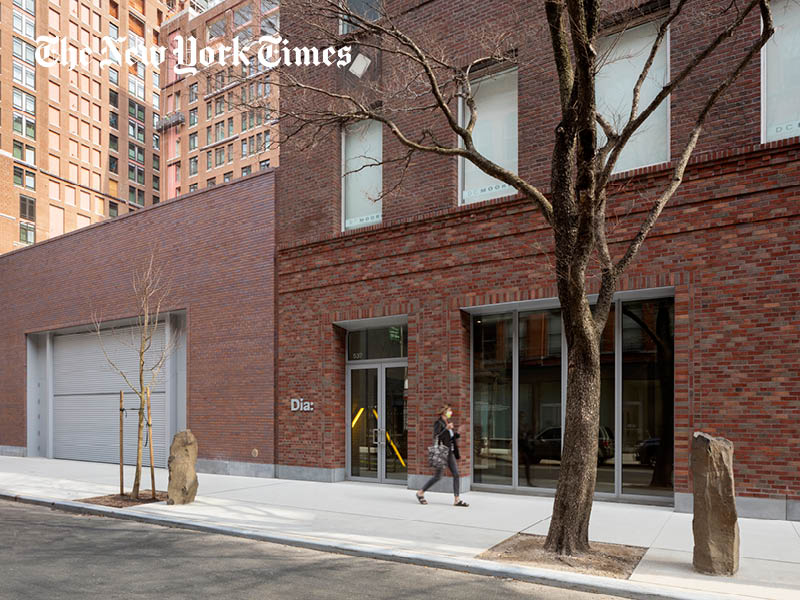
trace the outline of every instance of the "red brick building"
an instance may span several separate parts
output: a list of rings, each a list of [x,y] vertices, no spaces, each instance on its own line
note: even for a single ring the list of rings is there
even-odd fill
[[[0,452],[112,462],[118,459],[119,389],[126,390],[126,409],[136,409],[135,396],[107,366],[91,327],[94,313],[105,327],[116,326],[120,334],[136,312],[132,288],[133,273],[153,254],[169,288],[168,303],[161,308],[165,323],[154,339],[179,340],[153,388],[155,461],[165,467],[169,441],[174,431],[191,428],[201,446],[199,467],[207,471],[272,476],[274,429],[274,171],[267,171],[88,227],[0,257],[0,298],[4,306],[0,320]],[[126,415],[126,462],[134,460],[136,415]],[[118,341],[107,330],[104,344],[110,353]],[[131,357],[124,349],[111,356],[122,364]]]
[[[313,151],[283,147],[278,175],[278,320],[277,459],[280,472],[321,480],[361,479],[419,485],[429,473],[425,456],[437,410],[444,401],[454,405],[456,423],[463,425],[461,476],[475,488],[552,494],[559,466],[566,365],[552,262],[552,236],[534,206],[501,186],[499,191],[455,159],[425,155],[410,164],[403,187],[374,204],[351,198],[350,191],[388,191],[400,176],[397,162],[362,170],[355,180],[348,167],[359,154],[383,160],[399,155],[400,146],[387,129],[371,124],[317,137]],[[797,88],[784,77],[795,43],[787,34],[800,15],[783,2],[774,5],[778,32],[759,63],[756,59],[711,115],[683,184],[621,283],[603,343],[603,385],[598,454],[598,497],[674,503],[679,511],[690,508],[689,443],[692,432],[702,430],[730,438],[736,445],[736,472],[740,514],[800,519],[800,355],[798,351],[800,140],[791,136],[800,122]],[[487,77],[483,117],[499,132],[511,122],[512,146],[487,150],[546,191],[558,99],[548,37],[530,35],[516,49],[520,64],[516,70]],[[650,206],[645,199],[664,186],[702,100],[747,46],[737,42],[714,56],[714,65],[677,92],[627,159],[612,204],[612,251],[620,253]],[[479,15],[491,15],[494,29],[514,31],[519,23],[545,23],[541,4],[514,1],[495,11],[489,3],[408,2],[399,27],[471,60],[469,37]],[[654,61],[662,73],[677,72],[714,34],[715,23],[698,29],[699,13],[689,12],[670,25],[669,46]],[[647,37],[669,3],[648,3],[651,11],[620,39],[622,47]],[[281,9],[285,35],[295,44],[303,37],[287,2]],[[312,83],[322,87],[348,84],[332,70],[316,69]],[[599,103],[631,74],[611,70],[612,85],[598,81]],[[380,78],[392,70],[373,55],[364,77]],[[438,139],[455,139],[444,123],[424,121]],[[398,117],[402,127],[422,127],[420,114]],[[293,397],[313,403],[314,412],[292,410]],[[758,34],[758,16],[748,20],[742,36]],[[280,106],[291,109],[292,95],[284,90]]]
[[[387,190],[400,174],[394,163],[350,173],[362,155],[392,156],[399,148],[389,133],[368,123],[349,126],[305,149],[283,146],[280,169],[201,192],[0,257],[0,452],[81,456],[64,441],[53,453],[41,439],[59,441],[59,414],[40,410],[42,389],[53,398],[74,395],[58,356],[65,344],[80,357],[75,327],[86,327],[95,308],[111,323],[134,316],[126,290],[133,267],[159,239],[174,277],[168,337],[185,338],[185,360],[176,355],[163,385],[165,434],[187,425],[199,437],[202,470],[332,481],[354,479],[417,486],[430,474],[425,457],[438,407],[450,402],[462,431],[461,476],[474,489],[551,494],[559,470],[566,358],[552,264],[552,235],[530,203],[454,160],[428,156],[412,161],[403,188],[376,203],[363,201],[376,188]],[[800,119],[796,78],[784,77],[792,41],[782,34],[800,16],[776,2],[779,35],[714,110],[683,183],[621,283],[602,346],[602,393],[598,453],[598,497],[690,506],[689,437],[697,429],[730,438],[736,445],[735,465],[740,515],[800,520],[800,354],[797,349],[800,233],[800,138],[790,136]],[[483,76],[487,150],[546,190],[557,100],[547,43],[533,35],[518,47],[519,68]],[[698,75],[672,99],[628,161],[613,198],[612,250],[624,248],[647,208],[647,195],[661,189],[703,97],[743,46],[739,44],[714,57],[714,69]],[[539,3],[526,3],[461,2],[458,10],[439,0],[409,4],[404,23],[422,39],[432,39],[447,21],[444,42],[459,47],[478,14],[492,14],[499,28],[543,21]],[[714,31],[699,28],[689,13],[671,26],[669,50],[658,59],[661,73],[680,68]],[[281,8],[288,39],[301,39],[288,5]],[[107,267],[106,256],[130,256],[129,267]],[[320,84],[337,72],[318,68]],[[638,33],[662,13],[647,14]],[[747,33],[758,32],[758,18],[747,22]],[[444,126],[430,125],[438,135],[448,135]],[[281,106],[294,100],[283,92]]]

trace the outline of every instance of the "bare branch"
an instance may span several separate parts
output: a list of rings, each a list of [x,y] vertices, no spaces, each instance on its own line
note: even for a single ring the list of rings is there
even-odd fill
[[[709,96],[705,103],[696,120],[687,142],[675,167],[669,184],[653,205],[634,238],[631,242],[622,258],[618,261],[614,268],[617,274],[622,273],[636,255],[647,236],[655,224],[664,207],[674,194],[682,182],[685,170],[701,132],[707,116],[719,98],[740,75],[752,59],[766,44],[774,32],[774,27],[769,0],[753,0],[759,4],[763,23],[762,31],[757,41],[753,43],[746,55],[739,61],[737,65]],[[743,12],[750,10],[751,6]]]
[[[702,63],[726,40],[730,38],[757,5],[761,5],[762,16],[766,8],[766,12],[770,13],[770,24],[771,22],[771,13],[768,0],[751,0],[739,14],[737,18],[715,37],[713,41],[697,54],[689,62],[679,73],[668,82],[641,113],[626,124],[620,133],[619,138],[610,153],[598,182],[599,187],[604,187],[609,180],[620,154],[631,137],[664,100]],[[763,36],[765,29],[759,39],[759,50],[766,42]],[[747,62],[752,58],[752,54],[748,53]]]

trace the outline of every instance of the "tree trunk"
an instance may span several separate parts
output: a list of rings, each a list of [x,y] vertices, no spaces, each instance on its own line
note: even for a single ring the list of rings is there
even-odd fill
[[[140,395],[140,405],[138,413],[137,454],[135,472],[135,477],[131,495],[132,499],[138,499],[140,485],[142,466],[143,440],[144,414],[145,404],[144,391]]]
[[[599,340],[594,328],[594,324],[586,297],[582,296],[577,301],[582,305],[566,309],[575,317],[564,319],[569,346],[568,351],[567,393],[561,469],[553,507],[553,514],[545,545],[546,549],[559,554],[572,555],[589,551],[588,528],[595,488],[598,444],[600,382]]]

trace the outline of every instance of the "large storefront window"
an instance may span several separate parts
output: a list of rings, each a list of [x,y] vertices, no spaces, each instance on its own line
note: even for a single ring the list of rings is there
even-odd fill
[[[615,312],[613,306],[600,341],[601,392],[600,399],[600,422],[598,434],[598,446],[596,492],[615,493],[615,448],[614,444],[615,418],[615,356],[614,352],[615,330]]]
[[[520,486],[555,488],[559,476],[561,453],[562,400],[561,395],[562,338],[560,310],[519,313],[519,346],[518,457],[518,481]]]
[[[513,440],[512,407],[513,314],[476,317],[473,324],[473,365],[474,481],[478,483],[508,485],[512,484],[512,444]]]
[[[560,470],[566,380],[563,376],[565,351],[560,309],[473,316],[473,367],[474,483],[525,488],[555,489]],[[601,389],[597,458],[598,465],[596,490],[603,494],[671,495],[673,450],[673,298],[651,300],[615,301],[600,341]]]
[[[674,364],[673,354],[674,308],[672,299],[652,301],[623,303],[622,307],[623,323],[622,348],[622,411],[623,423],[622,456],[622,493],[654,495],[672,495],[674,384],[673,380]]]

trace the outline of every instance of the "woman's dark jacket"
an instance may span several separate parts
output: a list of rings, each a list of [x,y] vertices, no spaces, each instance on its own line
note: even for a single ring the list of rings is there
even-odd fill
[[[434,424],[434,438],[438,439],[439,442],[449,447],[456,459],[460,459],[460,453],[458,447],[457,440],[460,436],[460,434],[454,431],[454,435],[450,436],[450,431],[447,429],[445,421],[440,417]]]

